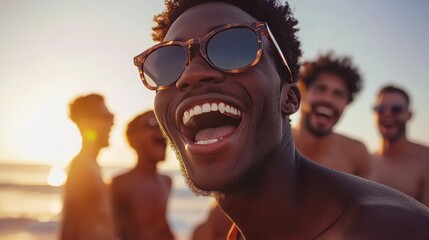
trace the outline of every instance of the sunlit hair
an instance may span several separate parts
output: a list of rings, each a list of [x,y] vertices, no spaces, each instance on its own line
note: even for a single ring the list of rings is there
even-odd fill
[[[377,96],[379,97],[381,95],[385,93],[397,93],[403,96],[406,101],[408,107],[410,105],[410,101],[411,101],[409,96],[407,92],[403,89],[397,86],[391,85],[387,85],[383,87],[382,87],[379,91]]]
[[[291,10],[288,3],[282,3],[276,0],[218,0],[215,2],[225,2],[236,6],[249,14],[259,21],[263,21],[267,22],[290,68],[293,77],[296,81],[299,68],[299,59],[301,55],[300,42],[296,35],[298,29],[296,26],[298,22],[292,15]],[[173,23],[183,12],[196,5],[208,2],[213,2],[213,0],[165,0],[166,10],[163,12],[155,16],[154,19],[157,25],[153,29],[152,40],[162,42],[167,32]],[[282,70],[279,73],[283,82],[289,78],[289,74]],[[278,58],[277,61],[277,69],[283,69],[282,64]]]
[[[69,115],[70,119],[74,122],[78,122],[80,119],[88,117],[93,115],[94,113],[94,109],[95,109],[99,108],[100,104],[104,104],[104,99],[101,95],[93,93],[88,95],[82,96],[77,97],[69,106]]]
[[[312,61],[308,61],[304,62],[301,68],[298,81],[304,84],[307,89],[321,73],[331,73],[339,75],[344,81],[346,85],[349,95],[349,103],[353,101],[355,96],[362,88],[363,82],[356,66],[353,65],[351,58],[347,56],[341,57],[334,56],[334,53],[331,51],[326,54],[320,55],[316,60]]]
[[[133,141],[133,137],[134,135],[139,133],[139,129],[141,129],[143,124],[147,124],[148,120],[148,119],[146,116],[151,113],[153,114],[153,111],[151,110],[149,111],[148,111],[138,115],[129,122],[127,126],[126,133],[127,140],[130,146],[132,146],[134,149],[136,146],[136,144],[134,140]],[[146,118],[146,121],[143,120]]]

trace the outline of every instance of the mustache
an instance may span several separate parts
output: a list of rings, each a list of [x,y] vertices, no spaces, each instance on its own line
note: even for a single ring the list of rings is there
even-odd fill
[[[192,90],[194,91],[189,91],[182,95],[180,99],[180,102],[190,97],[202,95],[210,93],[215,93],[223,95],[232,96],[232,97],[241,101],[245,100],[243,98],[232,91],[227,91],[229,90],[218,87],[207,87],[203,88],[204,87],[197,89]]]

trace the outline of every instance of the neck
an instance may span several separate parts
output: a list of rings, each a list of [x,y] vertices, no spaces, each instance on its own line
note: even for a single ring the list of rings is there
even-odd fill
[[[156,175],[157,173],[157,164],[152,160],[147,158],[144,154],[140,153],[138,153],[138,156],[137,163],[134,169],[139,172],[145,175]]]
[[[296,127],[295,127],[293,132],[297,149],[306,156],[313,160],[317,159],[317,156],[324,152],[331,143],[333,137],[333,133],[330,133],[322,137],[316,136],[309,131],[301,120],[300,124]]]
[[[94,145],[92,144],[83,143],[82,146],[81,151],[80,149],[79,155],[82,156],[86,159],[91,160],[96,162],[98,154],[99,154],[100,148],[92,146]]]
[[[258,167],[258,175],[254,177],[240,190],[217,197],[219,205],[231,218],[238,227],[244,236],[251,236],[257,239],[271,239],[266,233],[271,233],[275,236],[280,236],[277,234],[295,230],[296,222],[296,216],[299,216],[300,212],[298,205],[300,204],[299,189],[296,188],[298,172],[300,167],[300,159],[295,150],[291,134],[288,134],[279,145],[265,161],[263,165]],[[271,219],[266,221],[261,221],[261,219]]]
[[[405,136],[402,136],[394,141],[390,141],[387,139],[383,138],[379,151],[381,155],[386,156],[390,156],[394,157],[404,153],[407,150],[410,143]]]

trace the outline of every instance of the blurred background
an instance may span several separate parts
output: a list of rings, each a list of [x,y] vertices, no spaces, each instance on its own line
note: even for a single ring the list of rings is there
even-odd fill
[[[80,148],[80,137],[77,129],[68,118],[68,105],[76,96],[95,92],[104,95],[108,107],[115,115],[115,123],[111,135],[109,148],[102,151],[99,162],[103,168],[106,180],[134,165],[135,155],[128,146],[124,134],[126,124],[137,114],[152,108],[154,93],[144,89],[132,58],[154,44],[151,38],[152,17],[164,9],[163,0],[130,0],[126,1],[102,0],[85,1],[27,0],[1,0],[0,5],[0,239],[54,239],[61,208],[61,186],[65,179],[64,169]],[[364,77],[364,88],[355,100],[345,111],[335,131],[363,141],[371,153],[377,149],[379,138],[371,110],[378,89],[389,82],[405,88],[411,94],[414,118],[408,127],[408,135],[411,140],[429,145],[429,128],[425,127],[429,119],[428,97],[429,81],[429,31],[427,25],[429,21],[429,2],[425,0],[402,1],[398,0],[327,0],[323,1],[291,0],[290,4],[299,23],[303,54],[302,60],[314,59],[320,53],[333,50],[339,55],[350,55]],[[180,175],[177,161],[170,151],[167,160],[161,165],[161,171],[174,177],[175,189],[170,207],[169,218],[180,239],[186,239],[195,224],[204,218],[210,199],[194,197],[187,189]],[[297,115],[292,118],[292,123],[297,122]]]

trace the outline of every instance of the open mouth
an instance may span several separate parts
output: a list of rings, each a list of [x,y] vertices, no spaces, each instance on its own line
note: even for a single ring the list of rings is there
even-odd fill
[[[396,128],[397,125],[396,124],[394,121],[383,121],[382,123],[381,121],[381,126],[385,129],[391,129]]]
[[[163,138],[155,138],[154,141],[155,144],[161,146],[166,146],[166,144],[167,144],[165,139]]]
[[[211,103],[197,104],[187,109],[183,114],[183,124],[185,127],[183,132],[184,136],[196,144],[203,145],[211,144],[219,141],[233,133],[235,129],[239,126],[242,120],[242,114],[239,109],[229,104],[222,102],[209,102]]]
[[[335,115],[335,111],[333,109],[323,106],[319,106],[321,105],[314,107],[314,113],[318,116],[328,119],[330,119],[334,117]]]

